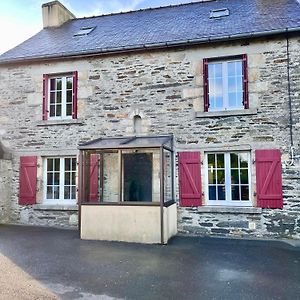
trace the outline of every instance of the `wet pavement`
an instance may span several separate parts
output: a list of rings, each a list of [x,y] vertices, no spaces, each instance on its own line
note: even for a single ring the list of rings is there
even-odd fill
[[[9,226],[0,225],[0,252],[63,299],[159,299],[296,299],[300,299],[300,243],[289,244],[278,241],[265,241],[217,238],[185,237],[175,237],[167,246],[79,240],[77,231],[35,227]]]

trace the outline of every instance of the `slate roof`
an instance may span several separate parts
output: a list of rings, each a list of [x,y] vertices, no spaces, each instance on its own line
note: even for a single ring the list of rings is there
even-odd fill
[[[58,28],[46,28],[18,46],[0,56],[0,63],[38,59],[56,58],[61,57],[133,50],[145,48],[154,48],[197,43],[206,43],[211,41],[242,38],[261,35],[268,35],[286,31],[300,31],[300,3],[296,0],[217,0],[208,2],[200,2],[122,13],[70,20]],[[228,8],[230,12],[230,16],[217,19],[209,19],[210,10]],[[81,27],[97,26],[88,36],[73,36]]]

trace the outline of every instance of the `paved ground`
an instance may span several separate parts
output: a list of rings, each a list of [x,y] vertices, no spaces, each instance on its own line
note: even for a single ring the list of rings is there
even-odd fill
[[[272,241],[259,241],[237,240],[217,238],[197,238],[177,237],[171,241],[168,246],[118,243],[91,241],[81,241],[76,231],[61,230],[45,228],[10,226],[0,226],[0,252],[20,267],[28,274],[46,286],[63,299],[156,299],[246,299],[300,299],[300,247],[298,242],[294,246],[282,242]],[[7,275],[1,267],[1,277]],[[15,285],[15,281],[6,283],[10,285]]]

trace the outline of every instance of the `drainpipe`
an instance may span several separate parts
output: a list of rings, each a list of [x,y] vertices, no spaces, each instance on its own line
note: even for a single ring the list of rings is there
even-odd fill
[[[293,132],[293,123],[292,104],[291,92],[290,73],[290,62],[289,43],[289,36],[287,32],[286,39],[286,43],[287,63],[287,80],[288,96],[289,116],[289,125],[290,145],[290,162],[287,164],[292,165],[294,164],[294,151]]]

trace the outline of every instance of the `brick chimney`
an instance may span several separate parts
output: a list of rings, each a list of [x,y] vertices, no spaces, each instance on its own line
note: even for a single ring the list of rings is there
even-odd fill
[[[61,25],[67,21],[71,19],[77,18],[70,11],[58,1],[51,1],[53,2],[46,3],[42,5],[43,24],[43,28],[52,27],[56,27]]]

